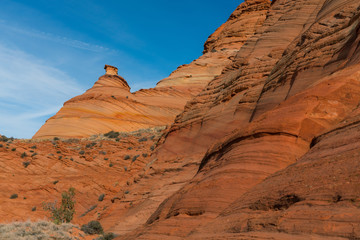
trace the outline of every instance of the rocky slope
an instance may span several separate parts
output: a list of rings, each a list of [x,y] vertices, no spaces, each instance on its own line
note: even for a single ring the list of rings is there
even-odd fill
[[[237,54],[233,64],[227,67],[223,74],[211,81],[205,89],[185,106],[185,111],[179,115],[157,152],[158,165],[182,157],[186,160],[191,156],[199,156],[207,151],[195,176],[178,191],[165,200],[148,220],[146,225],[137,232],[132,233],[128,238],[155,239],[160,237],[175,238],[224,239],[225,233],[230,238],[258,239],[277,238],[289,239],[289,234],[296,234],[301,239],[308,239],[310,234],[319,239],[340,238],[352,236],[359,237],[359,232],[355,226],[360,214],[356,210],[359,193],[353,190],[356,184],[344,189],[344,195],[352,195],[353,205],[346,209],[339,209],[337,204],[326,206],[329,212],[311,217],[311,209],[296,222],[293,217],[280,217],[275,213],[269,212],[270,220],[253,211],[250,216],[241,210],[234,212],[230,209],[226,213],[232,216],[226,219],[226,226],[221,219],[222,213],[231,203],[243,206],[243,200],[265,179],[272,174],[296,162],[309,151],[313,138],[331,129],[348,116],[359,104],[359,79],[358,37],[360,5],[359,1],[323,0],[311,0],[298,1],[278,0],[273,2],[263,25],[244,45]],[[279,202],[296,201],[298,194],[282,191],[281,185],[274,185],[270,192],[277,196]],[[335,197],[337,189],[329,187],[335,182],[330,182],[319,199],[326,202],[326,195]],[[345,178],[355,182],[360,180],[356,172],[347,172]],[[336,168],[337,164],[346,164],[346,158],[328,168]],[[356,167],[356,163],[349,160],[348,168]],[[343,177],[332,170],[328,174],[334,173],[336,178]],[[342,210],[348,214],[343,217],[338,216]],[[232,223],[238,219],[242,223],[237,225]],[[252,224],[253,216],[260,219]],[[296,182],[285,186],[296,187]],[[323,224],[312,224],[321,219]],[[304,172],[300,175],[305,178],[308,173]],[[272,232],[267,236],[260,232]],[[357,156],[358,152],[354,150],[353,155]]]
[[[131,94],[125,80],[118,76],[113,68],[95,84],[93,88],[66,103],[59,113],[47,122],[35,137],[44,138],[55,136],[74,137],[117,129],[128,131],[136,128],[131,114],[141,113],[138,118],[139,127],[166,125],[179,113],[171,127],[154,132],[147,130],[118,137],[112,140],[100,138],[54,141],[39,141],[36,145],[36,156],[33,147],[34,142],[11,141],[0,148],[0,162],[3,172],[0,176],[0,214],[7,219],[23,220],[25,215],[31,215],[36,219],[47,214],[40,211],[30,212],[33,205],[38,207],[44,197],[53,200],[54,196],[75,182],[78,190],[76,222],[81,223],[97,218],[110,231],[121,235],[118,239],[337,239],[360,239],[359,143],[360,61],[359,55],[360,3],[356,0],[245,0],[205,44],[204,55],[190,64],[179,68],[170,77],[159,82],[154,89],[144,90]],[[16,199],[10,199],[8,194],[17,188],[20,196]],[[74,130],[76,121],[90,130]],[[141,155],[134,161],[126,159],[125,155]],[[105,201],[98,201],[98,195],[105,192]],[[196,93],[183,110],[181,106]],[[175,110],[169,114],[163,108]],[[125,123],[129,125],[126,129],[120,127]],[[165,94],[169,101],[163,103]],[[73,135],[67,130],[76,131]],[[152,98],[151,105],[146,104]]]
[[[137,184],[142,170],[146,165],[155,146],[164,129],[160,128],[154,128],[128,133],[113,132],[109,135],[93,136],[92,138],[59,140],[60,139],[46,140],[11,140],[3,139],[0,143],[0,199],[1,205],[0,209],[1,223],[10,223],[14,221],[39,220],[50,214],[43,210],[43,203],[61,200],[61,193],[73,186],[76,190],[76,214],[73,223],[84,224],[90,220],[111,218],[114,202],[121,202],[121,209],[129,209],[133,203],[125,200],[128,193],[128,187]],[[103,225],[105,229],[110,227],[104,220]],[[99,197],[104,194],[103,200]]]
[[[85,93],[66,102],[63,107],[55,116],[51,117],[33,137],[35,139],[43,139],[56,137],[79,138],[107,132],[111,130],[118,131],[133,131],[149,127],[169,125],[174,121],[175,116],[181,113],[186,102],[201,91],[204,86],[215,77],[220,75],[225,66],[232,62],[233,57],[249,37],[253,35],[257,28],[260,27],[265,18],[265,14],[269,5],[268,1],[259,5],[251,2],[240,5],[225,23],[214,32],[205,43],[203,55],[189,64],[181,66],[168,77],[160,81],[155,88],[145,89],[132,93],[126,81],[118,75],[116,68],[106,65],[107,72]]]

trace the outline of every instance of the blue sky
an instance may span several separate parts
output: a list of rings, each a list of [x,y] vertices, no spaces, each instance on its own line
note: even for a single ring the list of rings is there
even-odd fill
[[[159,80],[166,77],[180,65],[188,63],[200,56],[206,39],[213,32],[224,22],[242,1],[238,0],[186,0],[180,1],[158,0],[117,1],[83,0],[22,0],[1,0],[0,21],[0,134],[22,138],[31,138],[46,120],[57,112],[65,101],[82,93],[92,86],[99,76],[104,75],[104,64],[118,66],[119,74],[127,80],[133,91],[143,88],[154,87]]]

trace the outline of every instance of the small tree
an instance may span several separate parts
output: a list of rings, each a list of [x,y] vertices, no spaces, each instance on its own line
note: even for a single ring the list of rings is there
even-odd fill
[[[57,207],[57,201],[56,201],[52,203],[44,203],[43,206],[44,210],[50,211],[51,213],[51,218],[55,224],[67,223],[71,221],[73,218],[74,213],[75,215],[75,203],[74,199],[75,195],[75,190],[72,186],[67,192],[63,192],[62,195],[61,205]]]

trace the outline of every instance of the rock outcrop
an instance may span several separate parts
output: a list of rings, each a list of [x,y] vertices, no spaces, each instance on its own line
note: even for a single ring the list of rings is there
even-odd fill
[[[253,238],[268,239],[290,239],[294,234],[300,239],[308,239],[310,234],[319,239],[337,239],[360,236],[356,223],[360,215],[356,209],[360,195],[355,187],[360,178],[356,170],[350,170],[358,164],[353,160],[359,153],[353,145],[343,151],[350,156],[348,167],[339,150],[340,158],[322,174],[321,167],[326,168],[326,157],[318,162],[310,161],[304,165],[299,159],[312,158],[310,149],[317,142],[316,137],[332,129],[357,109],[360,99],[360,66],[358,45],[360,5],[359,1],[323,0],[306,0],[300,1],[278,0],[273,2],[263,25],[244,45],[237,54],[233,63],[227,67],[220,76],[211,81],[203,91],[186,105],[183,113],[179,115],[157,152],[158,165],[187,159],[191,156],[205,155],[200,164],[197,174],[178,191],[167,198],[147,221],[147,225],[132,234],[127,238],[154,239],[169,236],[176,238],[215,239]],[[333,170],[342,163],[346,177],[339,185],[349,184],[339,195],[353,200],[353,205],[345,203],[341,205],[316,203],[312,217],[310,205],[296,222],[296,213],[301,210],[294,205],[293,212],[275,212],[304,199],[325,201],[336,196],[340,189],[330,177],[341,178],[341,173]],[[313,189],[307,199],[302,192],[312,186],[320,187],[322,182],[328,187],[320,192]],[[327,177],[318,184],[311,185],[317,174]],[[338,143],[334,134],[334,148],[342,146],[341,138]],[[308,170],[309,178],[306,183],[297,184],[305,178]],[[326,146],[317,156],[331,150]],[[289,166],[287,173],[275,173]],[[299,193],[291,187],[299,186]],[[294,169],[302,172],[297,177]],[[250,198],[253,205],[248,209]],[[282,175],[285,182],[280,185]]]
[[[223,70],[232,60],[238,51],[246,41],[261,25],[264,20],[270,1],[264,1],[260,4],[255,1],[248,1],[243,4],[230,16],[229,20],[216,30],[205,43],[203,55],[189,64],[181,66],[168,77],[160,81],[155,88],[145,89],[132,93],[126,81],[118,75],[117,68],[107,65],[105,66],[106,74],[97,81],[94,86],[83,94],[66,102],[61,110],[54,116],[50,118],[34,136],[35,139],[43,139],[56,137],[69,138],[75,138],[88,137],[92,135],[112,131],[133,131],[149,127],[169,125],[173,122],[176,116],[181,113],[186,102],[199,93],[206,84],[220,74]]]
[[[94,219],[99,220],[107,230],[120,235],[119,239],[318,239],[360,239],[360,168],[359,164],[360,148],[360,2],[356,0],[246,0],[215,33],[211,35],[205,44],[203,56],[173,72],[168,78],[161,80],[155,88],[131,93],[127,82],[118,75],[116,67],[106,66],[107,72],[85,93],[68,101],[61,110],[40,129],[35,138],[47,138],[58,136],[65,138],[87,136],[112,130],[125,132],[140,128],[173,124],[168,128],[153,133],[146,130],[114,139],[74,139],[59,141],[40,140],[33,148],[34,140],[30,143],[16,140],[2,144],[0,148],[0,185],[1,215],[9,219],[22,220],[32,213],[35,219],[45,215],[42,211],[30,212],[30,204],[39,204],[44,197],[52,199],[55,194],[76,182],[79,189],[77,211],[82,212],[74,218],[79,224]],[[8,193],[18,188],[19,198],[10,200]],[[100,193],[106,193],[107,199],[100,202],[97,198]],[[130,160],[126,155],[139,156]],[[105,148],[107,160],[102,156]]]

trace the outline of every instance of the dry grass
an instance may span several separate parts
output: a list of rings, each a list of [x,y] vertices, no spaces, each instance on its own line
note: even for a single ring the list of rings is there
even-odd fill
[[[51,222],[43,221],[36,222],[32,222],[28,221],[29,222],[17,222],[9,224],[0,224],[0,239],[3,240],[46,240],[50,239],[65,240],[80,239],[71,235],[74,228],[79,228],[78,226],[71,224],[67,224],[57,225]]]
[[[143,133],[153,133],[156,135],[160,135],[156,137],[158,137],[162,135],[162,131],[166,129],[168,126],[164,125],[166,126],[160,126],[141,129],[135,131],[129,132],[119,132],[119,136],[120,138],[135,135],[135,136],[140,135]],[[69,142],[75,142],[77,143],[83,141],[93,141],[106,140],[110,140],[115,141],[115,139],[112,139],[104,136],[104,134],[98,134],[85,138],[62,138],[60,137],[58,141]],[[49,141],[54,141],[54,137],[47,139],[15,139],[18,141],[26,143],[37,143]]]

